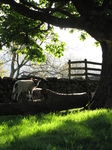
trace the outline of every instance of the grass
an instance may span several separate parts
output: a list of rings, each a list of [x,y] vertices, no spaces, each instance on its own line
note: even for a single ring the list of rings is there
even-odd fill
[[[0,119],[0,150],[111,150],[112,148],[112,110],[100,109],[101,110],[97,110],[91,111],[91,110],[73,113],[73,112],[69,113],[65,115],[60,113],[61,114],[54,114],[50,113],[45,115],[41,114],[33,116],[1,116]]]

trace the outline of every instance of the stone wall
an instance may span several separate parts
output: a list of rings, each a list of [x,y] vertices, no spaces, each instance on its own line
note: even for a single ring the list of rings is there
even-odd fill
[[[47,88],[60,93],[75,93],[86,92],[86,81],[81,79],[74,80],[64,79],[50,78],[45,79],[47,80],[41,79],[41,82],[39,86],[41,88]],[[11,102],[11,95],[12,93],[13,85],[17,79],[14,79],[7,77],[2,78],[4,79],[0,78],[0,103],[7,103]],[[90,92],[94,92],[98,83],[98,81],[93,81],[89,83],[89,90]],[[27,78],[21,78],[17,80],[25,79]],[[39,79],[41,78],[36,78]]]

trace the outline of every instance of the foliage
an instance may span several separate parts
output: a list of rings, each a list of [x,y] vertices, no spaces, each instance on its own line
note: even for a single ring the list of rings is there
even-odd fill
[[[0,48],[1,50],[3,46],[10,47],[13,45],[16,47],[14,50],[21,54],[25,54],[27,60],[31,60],[39,62],[45,61],[45,58],[44,49],[41,45],[46,42],[48,35],[52,37],[52,41],[54,41],[55,46],[52,45],[54,44],[50,44],[46,45],[48,51],[52,51],[53,54],[58,57],[61,57],[63,53],[64,49],[64,44],[59,42],[58,37],[58,35],[56,38],[56,34],[53,31],[53,27],[48,24],[44,23],[43,22],[25,17],[15,12],[7,5],[3,5],[5,4],[1,5],[1,10],[2,10],[0,22],[1,23],[0,32]],[[58,56],[58,52],[57,50],[59,50],[59,54]],[[57,38],[58,41],[54,40]],[[55,51],[56,50],[56,53]]]
[[[63,1],[55,0],[40,0],[36,1],[32,0],[33,1],[24,0],[16,1],[14,0],[10,1],[4,0],[6,1],[2,0],[0,1],[1,7],[1,9],[6,11],[6,6],[9,7],[20,14],[29,18],[39,21],[43,24],[44,22],[63,28],[76,28],[80,30],[84,30],[97,40],[100,41],[106,39],[104,40],[109,40],[109,37],[111,40],[112,30],[111,32],[112,17],[112,3],[111,1],[101,0],[89,0],[73,1],[67,0]],[[3,4],[8,4],[6,5]]]
[[[100,44],[97,40],[94,44],[97,48]]]
[[[81,32],[80,39],[82,41],[86,40],[86,37],[89,35],[85,32]]]
[[[57,114],[52,114],[52,113],[44,115],[45,114],[40,114],[33,116],[1,116],[0,119],[0,149],[2,150],[6,150],[6,149],[10,150],[14,149],[19,150],[19,149],[24,150],[24,149],[37,150],[46,150],[69,150],[67,149],[74,150],[80,150],[84,149],[91,150],[103,150],[107,149],[108,150],[112,149],[112,117],[112,110],[100,109],[100,110],[76,112],[74,114],[74,111],[70,113],[64,114],[64,112]]]
[[[61,57],[63,55],[65,43],[63,42],[62,42],[58,45],[58,46],[54,44],[56,43],[54,43],[47,45],[46,46],[46,50],[52,54],[53,54],[57,57]]]

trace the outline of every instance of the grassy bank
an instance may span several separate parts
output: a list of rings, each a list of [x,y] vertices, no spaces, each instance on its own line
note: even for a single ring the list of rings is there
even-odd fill
[[[112,148],[112,110],[111,110],[101,109],[103,110],[87,111],[79,112],[75,113],[71,113],[66,115],[58,114],[46,114],[48,115],[41,114],[33,116],[0,116],[0,150],[54,150],[111,150]]]

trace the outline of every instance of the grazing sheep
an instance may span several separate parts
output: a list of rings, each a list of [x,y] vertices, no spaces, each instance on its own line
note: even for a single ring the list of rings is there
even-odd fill
[[[30,92],[28,93],[32,94],[33,89],[37,87],[38,87],[38,86],[41,81],[42,80],[32,79],[32,78],[29,80],[20,80],[16,81],[13,87],[12,98],[13,101],[18,101],[19,95],[23,92]]]

